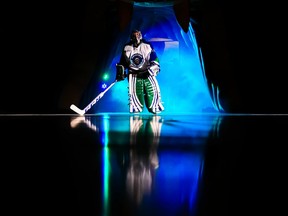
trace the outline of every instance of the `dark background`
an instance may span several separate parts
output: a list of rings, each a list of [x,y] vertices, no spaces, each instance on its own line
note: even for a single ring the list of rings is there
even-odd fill
[[[106,20],[107,15],[114,14],[107,1],[94,0],[68,1],[58,1],[22,3],[12,1],[0,4],[0,81],[0,113],[70,113],[69,105],[78,99],[100,57],[105,45],[109,44],[111,23]],[[266,4],[247,1],[201,0],[201,8],[189,11],[201,21],[200,38],[204,51],[207,76],[221,87],[223,98],[231,112],[272,113],[287,113],[288,107],[286,103],[286,47],[286,10],[283,4],[271,1]],[[84,128],[75,131],[69,127],[70,118],[62,117],[54,119],[45,117],[29,118],[29,124],[25,118],[1,118],[2,151],[6,153],[2,159],[2,174],[4,182],[4,206],[10,211],[29,211],[30,215],[39,211],[69,213],[82,212],[94,214],[101,203],[94,200],[102,194],[96,196],[98,175],[94,164],[102,150],[95,145],[95,132]],[[237,211],[242,215],[246,212],[283,212],[283,192],[286,187],[286,178],[287,162],[284,153],[287,123],[285,118],[272,117],[236,118],[227,116],[222,124],[217,138],[209,138],[205,153],[205,178],[203,184],[205,196],[200,197],[200,215],[210,215],[217,213],[228,215]]]
[[[57,1],[22,3],[16,2],[2,3],[1,10],[0,42],[1,62],[0,113],[72,113],[68,106],[73,103],[78,103],[82,92],[89,81],[97,62],[101,61],[101,54],[108,44],[112,36],[111,31],[117,23],[112,21],[117,20],[118,12],[116,1]],[[287,113],[288,107],[286,103],[286,27],[284,6],[277,3],[261,3],[245,1],[231,2],[223,0],[201,0],[190,2],[189,14],[201,24],[197,27],[199,42],[203,50],[207,77],[217,84],[221,90],[221,97],[228,112],[261,113]]]

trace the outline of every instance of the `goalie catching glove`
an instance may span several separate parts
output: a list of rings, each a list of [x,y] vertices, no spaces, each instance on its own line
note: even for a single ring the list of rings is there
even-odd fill
[[[116,80],[119,81],[125,80],[126,76],[127,77],[126,75],[124,66],[119,64],[116,64]]]

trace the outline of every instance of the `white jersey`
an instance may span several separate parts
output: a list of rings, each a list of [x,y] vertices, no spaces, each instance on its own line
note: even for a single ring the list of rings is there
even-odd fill
[[[152,61],[156,60],[157,59],[152,56],[156,56],[156,55],[150,44],[143,42],[142,42],[136,47],[135,47],[131,44],[132,45],[129,44],[124,47],[124,53],[126,60],[127,64],[129,61],[129,68],[133,69],[134,70],[146,70]]]

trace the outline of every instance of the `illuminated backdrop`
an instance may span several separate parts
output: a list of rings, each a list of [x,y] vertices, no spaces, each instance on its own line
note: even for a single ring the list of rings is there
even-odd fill
[[[137,29],[141,30],[143,37],[152,43],[159,57],[161,66],[161,70],[157,77],[160,84],[161,94],[165,109],[164,113],[168,114],[175,113],[179,114],[183,113],[187,114],[191,113],[212,112],[224,111],[218,99],[218,94],[217,89],[210,83],[210,94],[209,91],[205,74],[205,65],[202,60],[201,50],[198,46],[195,33],[192,26],[192,18],[189,24],[189,29],[187,33],[183,31],[178,23],[171,5],[151,5],[135,3],[134,5],[132,20],[126,29],[122,32],[116,34],[110,50],[106,62],[101,62],[100,75],[95,76],[82,98],[82,108],[88,104],[100,93],[115,80],[116,69],[114,65],[119,61],[121,52],[124,45],[130,38],[130,34],[133,29]],[[88,113],[115,112],[129,112],[128,103],[128,79],[116,83],[91,109]],[[148,113],[145,107],[144,113]],[[99,74],[99,71],[94,72]]]

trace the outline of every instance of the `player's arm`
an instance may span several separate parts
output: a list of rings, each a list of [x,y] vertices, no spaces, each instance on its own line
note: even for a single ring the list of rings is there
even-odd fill
[[[149,62],[150,64],[148,68],[148,71],[151,76],[157,76],[159,74],[160,70],[160,66],[159,59],[155,51],[152,46],[152,50],[151,50]]]

